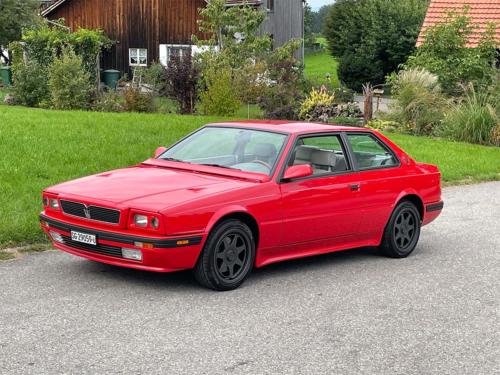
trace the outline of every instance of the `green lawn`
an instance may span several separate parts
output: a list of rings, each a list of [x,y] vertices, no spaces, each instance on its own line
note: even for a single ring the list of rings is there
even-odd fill
[[[316,86],[320,86],[327,83],[326,77],[327,73],[331,75],[330,84],[334,87],[339,87],[339,82],[337,72],[337,62],[329,53],[325,50],[314,53],[307,54],[304,61],[305,67],[305,76]]]
[[[0,247],[17,244],[36,243],[45,240],[38,226],[37,216],[41,208],[40,195],[43,188],[62,181],[140,162],[151,156],[157,146],[163,145],[167,146],[205,123],[222,120],[210,117],[151,114],[72,112],[54,111],[16,107],[0,106]],[[447,183],[459,183],[466,179],[475,181],[500,179],[500,148],[485,147],[395,134],[389,134],[390,138],[419,160],[438,164]]]
[[[438,165],[442,173],[443,179],[446,185],[466,183],[493,180],[500,180],[500,147],[489,147],[459,142],[448,141],[424,137],[420,137],[391,133],[386,134],[390,139],[401,147],[417,161]]]

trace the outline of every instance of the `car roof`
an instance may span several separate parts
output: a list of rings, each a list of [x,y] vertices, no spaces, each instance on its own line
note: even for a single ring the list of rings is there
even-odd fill
[[[360,131],[358,130],[368,131],[371,129],[348,126],[343,126],[328,124],[311,123],[295,121],[271,120],[250,120],[248,121],[240,121],[216,123],[207,124],[207,126],[216,126],[233,127],[244,128],[268,131],[281,132],[291,134],[316,133],[319,132],[346,131]]]

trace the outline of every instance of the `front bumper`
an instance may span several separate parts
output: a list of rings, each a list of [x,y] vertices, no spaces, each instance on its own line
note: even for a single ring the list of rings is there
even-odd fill
[[[52,242],[54,247],[63,251],[92,260],[113,265],[156,272],[171,272],[194,268],[202,248],[203,235],[184,237],[180,238],[176,237],[152,238],[127,235],[94,229],[68,223],[48,217],[42,214],[39,219],[41,227]],[[95,235],[98,241],[96,246],[79,243],[71,240],[71,230]],[[140,250],[142,254],[142,261],[137,261],[123,258],[121,248]],[[50,231],[57,232],[64,240],[63,244],[53,240],[49,233]]]

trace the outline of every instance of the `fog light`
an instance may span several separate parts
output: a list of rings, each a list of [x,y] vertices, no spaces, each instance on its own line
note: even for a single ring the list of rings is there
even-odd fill
[[[122,254],[123,258],[128,259],[140,261],[142,260],[142,252],[139,250],[124,248],[122,248]]]
[[[58,233],[54,231],[50,231],[49,233],[52,239],[56,242],[60,243],[64,243],[64,240],[62,236]]]

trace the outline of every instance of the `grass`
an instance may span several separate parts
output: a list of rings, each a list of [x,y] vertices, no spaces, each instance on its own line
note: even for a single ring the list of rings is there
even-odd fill
[[[391,133],[387,134],[390,139],[401,147],[417,161],[438,165],[441,171],[443,180],[447,186],[448,185],[494,180],[500,180],[500,147],[489,147],[467,143],[450,141],[425,137],[421,137]]]
[[[16,107],[0,106],[0,206],[0,247],[39,242],[45,240],[38,228],[37,216],[40,209],[40,194],[43,188],[65,180],[138,163],[151,156],[157,147],[163,145],[167,146],[186,134],[207,123],[222,120],[210,117],[151,114],[72,112],[54,111]]]
[[[38,227],[38,215],[41,205],[41,192],[45,187],[67,180],[103,171],[135,164],[151,156],[156,148],[161,145],[167,146],[205,123],[225,120],[213,117],[154,114],[69,112],[0,106],[0,194],[0,248],[45,242],[44,237]],[[489,147],[395,134],[387,135],[418,160],[439,165],[447,184],[467,181],[500,180],[500,148]]]
[[[15,254],[7,252],[1,251],[0,249],[0,261],[10,260],[15,258],[16,257]]]
[[[320,86],[327,83],[334,87],[339,87],[339,81],[337,73],[337,61],[325,50],[314,53],[307,54],[304,61],[305,65],[304,75],[316,86]],[[327,74],[330,74],[330,82],[328,82],[326,78]]]

